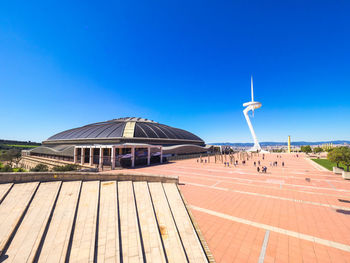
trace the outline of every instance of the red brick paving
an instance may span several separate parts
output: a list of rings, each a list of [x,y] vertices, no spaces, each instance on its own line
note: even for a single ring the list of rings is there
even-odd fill
[[[211,157],[210,163],[201,163],[194,159],[173,162],[168,164],[125,170],[124,173],[149,173],[179,176],[180,182],[184,183],[180,188],[189,205],[191,205],[245,220],[267,225],[347,245],[346,249],[350,248],[350,181],[343,180],[340,176],[327,171],[320,171],[302,156],[298,158],[292,154],[282,154],[282,158],[277,158],[277,154],[266,154],[264,161],[260,156],[250,160],[244,165],[226,167],[221,163],[213,163],[215,158]],[[214,257],[217,262],[258,262],[266,230],[260,227],[234,221],[193,209],[193,213]],[[335,245],[324,245],[291,236],[277,231],[270,231],[264,262],[350,262],[350,250],[340,249]],[[258,173],[253,165],[254,160],[260,160],[262,165],[267,166],[267,174]],[[279,167],[270,167],[270,162],[275,160],[279,162]],[[281,167],[281,161],[285,161],[285,168]],[[309,182],[304,178],[311,178]],[[349,202],[342,202],[338,199],[344,200]]]

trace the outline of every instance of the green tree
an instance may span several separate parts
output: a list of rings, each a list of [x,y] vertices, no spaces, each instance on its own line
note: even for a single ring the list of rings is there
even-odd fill
[[[307,153],[307,154],[312,152],[311,146],[309,145],[305,145],[307,146],[301,146],[301,151]]]
[[[6,151],[0,155],[0,160],[6,162],[11,168],[14,161],[17,166],[18,164],[21,159],[21,151],[19,150],[13,149],[9,149],[11,150]]]
[[[314,153],[319,153],[323,152],[323,148],[319,147],[315,147],[313,150]]]
[[[339,147],[342,155],[342,161],[341,159],[340,163],[347,167],[347,172],[349,172],[350,162],[350,148],[348,147]]]
[[[18,167],[19,163],[21,160],[22,159],[21,150],[16,149],[13,149],[9,150],[9,151],[12,158],[12,160],[15,164],[16,167]]]
[[[334,148],[328,148],[324,151],[329,152],[333,151]]]
[[[0,154],[0,161],[8,163],[10,161],[9,158],[9,154],[8,156],[7,151],[3,152]]]
[[[335,147],[337,148],[333,148],[333,150],[329,152],[328,151],[327,159],[332,162],[336,163],[337,167],[339,167],[339,163],[343,160],[342,152],[340,147]]]

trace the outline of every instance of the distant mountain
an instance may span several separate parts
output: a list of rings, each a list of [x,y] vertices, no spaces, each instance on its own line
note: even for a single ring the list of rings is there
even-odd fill
[[[6,140],[0,139],[0,153],[2,150],[19,149],[17,150],[29,149],[40,146],[41,144],[39,143],[28,141],[7,140]]]
[[[323,141],[313,142],[301,141],[291,142],[292,147],[293,146],[312,145],[320,145],[329,143],[333,143],[333,145],[350,144],[350,141],[344,140],[336,140],[334,141]],[[253,146],[253,143],[232,143],[226,142],[224,143],[207,143],[210,145],[226,145],[238,147],[249,147]],[[260,142],[260,145],[263,146],[286,146],[287,144],[287,142]]]
[[[34,145],[39,146],[42,144],[40,143],[28,141],[22,141],[12,140],[8,140],[0,139],[0,144],[4,144],[19,145]]]

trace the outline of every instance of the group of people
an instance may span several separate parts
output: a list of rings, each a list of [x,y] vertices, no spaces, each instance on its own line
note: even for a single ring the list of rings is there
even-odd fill
[[[278,162],[276,160],[275,162],[271,163],[273,162],[270,162],[270,166],[278,166]],[[285,163],[284,165],[284,161],[282,161],[281,165],[282,163],[282,167],[284,167]]]
[[[256,166],[257,168],[257,172],[267,173],[267,167],[265,166],[260,167],[261,165],[261,164],[260,160],[253,162],[255,168]],[[278,161],[273,161],[275,162],[270,162],[270,167],[274,166],[278,166]],[[204,163],[202,162],[207,163],[207,161],[206,159],[202,160],[201,158],[196,160],[198,161],[196,162]],[[238,159],[233,161],[233,166],[236,167],[239,163]],[[224,166],[226,167],[230,167],[230,162],[224,162]],[[242,160],[242,165],[245,165],[246,163],[246,161],[244,160]],[[283,160],[281,163],[281,164],[283,168],[285,164]],[[281,155],[277,155],[277,158],[282,158],[282,156]],[[265,156],[263,155],[263,157],[262,155],[263,161]]]
[[[259,165],[257,168],[257,172],[259,173],[261,169],[262,174],[263,173],[266,173],[267,172],[267,168],[268,167],[264,166],[260,169]]]
[[[256,161],[258,162],[254,161],[253,163],[255,168],[256,167],[257,167],[257,171],[260,172],[260,171],[264,173],[266,173],[267,169],[267,168],[268,167],[264,166],[260,168],[260,160]],[[270,162],[270,167],[275,166],[277,167],[278,165],[278,161],[273,161],[275,162]],[[284,161],[281,162],[282,167],[286,166],[285,165]],[[277,158],[282,158],[282,156],[281,155],[277,155]]]
[[[239,161],[237,160],[235,160],[234,165],[235,166],[239,164]],[[246,161],[244,159],[242,162],[242,165],[245,165]]]

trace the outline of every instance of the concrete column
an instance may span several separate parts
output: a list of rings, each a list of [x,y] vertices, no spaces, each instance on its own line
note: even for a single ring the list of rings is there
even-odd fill
[[[119,155],[121,154],[121,152],[120,148],[115,148],[115,159],[118,160],[118,164],[120,165],[120,160],[119,157],[120,159]]]
[[[84,165],[85,155],[85,148],[81,148],[81,165]]]
[[[90,147],[90,150],[89,163],[90,166],[93,166],[93,160],[94,148]]]
[[[131,151],[132,157],[131,156],[132,160],[131,158],[132,163],[131,166],[134,167],[135,165],[135,149],[132,145]]]
[[[72,162],[77,163],[77,154],[78,148],[76,147],[74,147],[74,161]]]
[[[147,154],[147,165],[150,165],[151,149],[151,147],[148,147],[147,150],[148,151]]]
[[[100,151],[99,162],[99,168],[102,168],[103,166],[103,149],[104,148],[100,147]]]
[[[163,154],[162,147],[160,147],[160,163],[163,163]]]
[[[115,149],[113,146],[111,149],[111,169],[114,170],[115,168]]]

